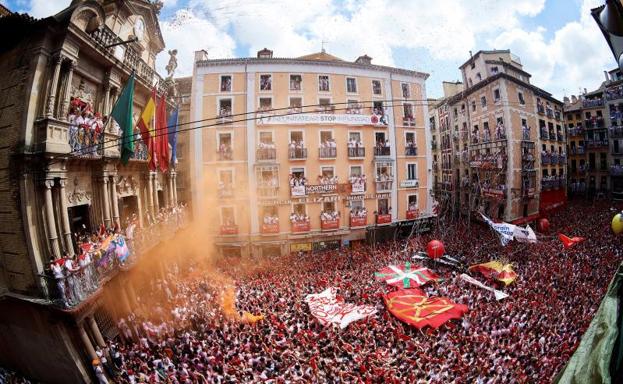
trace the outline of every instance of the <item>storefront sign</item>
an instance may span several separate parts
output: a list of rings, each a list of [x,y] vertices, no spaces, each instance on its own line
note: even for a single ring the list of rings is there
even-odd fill
[[[380,116],[374,115],[346,114],[330,114],[308,113],[302,113],[300,114],[279,115],[261,114],[257,114],[257,118],[256,121],[257,125],[271,124],[278,125],[315,124],[333,124],[356,125],[366,125],[385,126],[387,125]]]
[[[290,244],[290,251],[293,252],[304,252],[311,251],[312,249],[312,243],[297,243],[293,244]]]

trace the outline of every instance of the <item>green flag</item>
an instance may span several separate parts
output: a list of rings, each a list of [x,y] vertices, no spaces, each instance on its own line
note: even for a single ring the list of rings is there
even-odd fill
[[[130,157],[134,152],[134,139],[133,124],[132,120],[133,116],[134,77],[134,73],[133,72],[120,95],[110,115],[117,123],[122,131],[121,146],[121,160],[122,164],[126,165]]]

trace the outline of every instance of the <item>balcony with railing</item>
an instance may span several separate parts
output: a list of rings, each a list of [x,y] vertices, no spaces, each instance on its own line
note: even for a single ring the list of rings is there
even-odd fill
[[[557,141],[562,142],[564,142],[565,141],[561,132],[557,132],[556,135]]]
[[[389,146],[375,146],[374,149],[374,154],[375,158],[382,157],[389,157],[391,154],[391,147]]]
[[[262,218],[262,222],[260,230],[261,235],[262,234],[279,234],[280,230],[278,217],[274,216],[266,216]]]
[[[594,99],[584,99],[582,103],[584,108],[592,108],[599,107],[604,105],[604,100],[601,98],[596,98]]]
[[[258,147],[256,150],[256,160],[259,161],[275,161],[276,159],[276,148],[274,148],[274,144],[267,144],[264,146]]]
[[[155,84],[162,85],[162,79],[152,67],[141,59],[139,53],[131,47],[127,45],[123,46],[123,49],[119,49],[122,39],[114,33],[111,29],[106,26],[102,26],[91,33],[89,35],[97,49],[106,56],[121,61],[122,65],[127,68],[128,72],[134,71],[136,77],[149,87]]]
[[[544,113],[545,115],[545,106],[541,103],[537,103],[537,111],[538,113],[543,115]]]
[[[412,127],[415,126],[416,122],[414,117],[412,116],[404,116],[403,119],[403,125],[406,126]]]
[[[263,198],[270,198],[278,196],[279,186],[277,177],[270,179],[262,179],[258,180],[257,189],[257,193],[258,197]]]
[[[364,175],[351,175],[349,178],[349,182],[351,186],[351,193],[356,194],[365,193],[366,189],[367,189],[366,176]]]
[[[349,147],[347,148],[348,152],[348,157],[351,159],[364,158],[365,156],[365,147]]]
[[[71,152],[74,156],[86,158],[100,158],[103,154],[104,132],[99,132],[85,125],[81,126],[74,124],[69,124],[69,145]],[[138,147],[136,144],[135,149]]]
[[[166,218],[154,224],[141,228],[135,228],[131,239],[118,235],[112,235],[96,246],[85,244],[84,251],[85,257],[83,266],[75,265],[71,270],[67,269],[65,259],[58,259],[45,273],[38,276],[41,284],[43,297],[53,305],[62,309],[69,310],[75,308],[92,297],[104,287],[107,282],[113,278],[121,271],[126,271],[143,258],[145,254],[162,242],[170,240],[177,232],[185,226],[186,219],[184,210],[179,210]],[[51,269],[55,270],[54,274]]]
[[[572,137],[581,136],[583,136],[585,131],[584,132],[584,128],[581,126],[576,126],[578,127],[574,127],[568,128],[568,135]]]
[[[595,116],[589,119],[585,119],[584,124],[587,130],[594,129],[604,129],[605,125],[604,118],[600,116]]]
[[[541,128],[540,131],[540,139],[543,140],[549,140],[549,136],[548,131],[546,128]]]
[[[229,161],[233,160],[233,152],[231,148],[232,147],[225,146],[221,146],[221,147],[217,152],[217,159],[220,161]]]
[[[610,175],[615,176],[623,176],[623,165],[611,165],[609,170]]]
[[[383,179],[377,178],[376,183],[376,188],[377,192],[388,192],[392,190],[393,180],[393,178],[385,179]]]
[[[234,196],[234,192],[233,185],[230,183],[219,183],[219,185],[217,189],[217,193],[219,198],[230,198]]]
[[[413,146],[406,146],[405,149],[405,156],[417,156],[417,147]]]
[[[337,156],[337,148],[335,147],[323,147],[319,148],[319,158],[322,159],[335,159]]]
[[[623,126],[614,126],[610,128],[610,133],[609,131],[610,137],[610,138],[614,138],[618,139],[623,138]]]
[[[238,225],[234,224],[222,224],[220,227],[220,232],[219,230],[220,235],[225,236],[237,235],[239,231]]]
[[[296,213],[292,213],[290,216],[291,228],[291,232],[296,233],[302,233],[309,232],[311,228],[310,221],[309,217],[305,214]]]
[[[433,150],[437,150],[438,146],[437,142],[433,141],[432,143],[431,141],[431,149]]]
[[[413,220],[418,218],[419,216],[419,210],[416,208],[411,208],[406,211],[406,219],[409,220]]]
[[[541,184],[542,190],[552,190],[559,189],[563,187],[564,187],[565,181],[565,180],[564,176],[544,176],[542,180],[541,179]]]
[[[295,147],[289,149],[289,160],[303,160],[307,159],[307,148],[301,147]]]
[[[221,124],[224,124],[233,122],[233,118],[232,111],[231,107],[224,106],[219,109],[218,118],[217,122]]]
[[[320,216],[321,226],[321,230],[325,231],[326,230],[335,230],[339,229],[340,218],[339,217],[339,213],[335,211],[323,211]]]
[[[586,139],[586,144],[587,148],[592,149],[607,149],[609,144],[608,139],[588,139],[587,141]]]
[[[367,211],[365,207],[361,208],[355,208],[351,210],[350,215],[350,227],[352,228],[363,227],[367,226]]]
[[[619,85],[614,87],[605,90],[605,94],[606,100],[612,100],[623,99],[623,86]]]
[[[391,213],[378,213],[376,216],[376,224],[379,225],[384,225],[391,224],[392,220],[392,216]]]
[[[585,148],[581,146],[576,147],[572,146],[569,151],[571,155],[584,155],[585,153]]]

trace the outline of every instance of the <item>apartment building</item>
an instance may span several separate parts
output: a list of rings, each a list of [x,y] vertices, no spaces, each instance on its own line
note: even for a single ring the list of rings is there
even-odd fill
[[[210,219],[213,237],[220,254],[233,256],[282,254],[287,252],[328,248],[358,242],[373,235],[392,232],[406,224],[427,220],[431,211],[431,161],[428,111],[425,107],[427,74],[410,70],[374,65],[371,58],[364,55],[351,62],[340,59],[323,51],[297,58],[275,58],[271,50],[263,49],[254,58],[210,59],[205,51],[196,52],[191,101],[191,119],[198,122],[190,137],[194,215]]]
[[[460,67],[463,79],[463,90],[446,99],[435,109],[438,116],[445,110],[449,111],[448,134],[441,135],[441,149],[433,154],[440,157],[447,176],[440,181],[451,187],[441,185],[441,191],[451,188],[454,192],[453,208],[465,213],[475,209],[493,218],[518,223],[532,221],[542,214],[563,204],[566,200],[566,139],[563,127],[562,103],[543,90],[530,83],[531,75],[523,69],[520,59],[508,50],[479,51]]]

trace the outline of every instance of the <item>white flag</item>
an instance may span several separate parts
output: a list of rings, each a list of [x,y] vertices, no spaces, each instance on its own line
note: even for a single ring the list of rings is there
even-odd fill
[[[525,229],[518,226],[517,225],[514,231],[514,239],[520,242],[532,243],[536,243],[537,241],[536,235],[529,225],[527,225]]]
[[[462,274],[461,273],[460,278],[467,282],[494,293],[496,300],[501,300],[505,298],[509,297],[509,295],[503,292],[487,286],[482,283],[479,281],[466,274]]]
[[[336,288],[331,287],[318,294],[311,294],[306,296],[305,300],[309,305],[312,315],[318,319],[321,324],[325,325],[330,323],[338,325],[342,329],[346,328],[351,323],[374,314],[378,311],[372,306],[366,305],[357,305],[343,302],[343,299],[336,297]]]
[[[489,226],[500,235],[500,240],[503,246],[505,246],[513,239],[516,226],[515,225],[503,222],[501,223],[495,223],[483,214],[481,213],[482,217]]]

